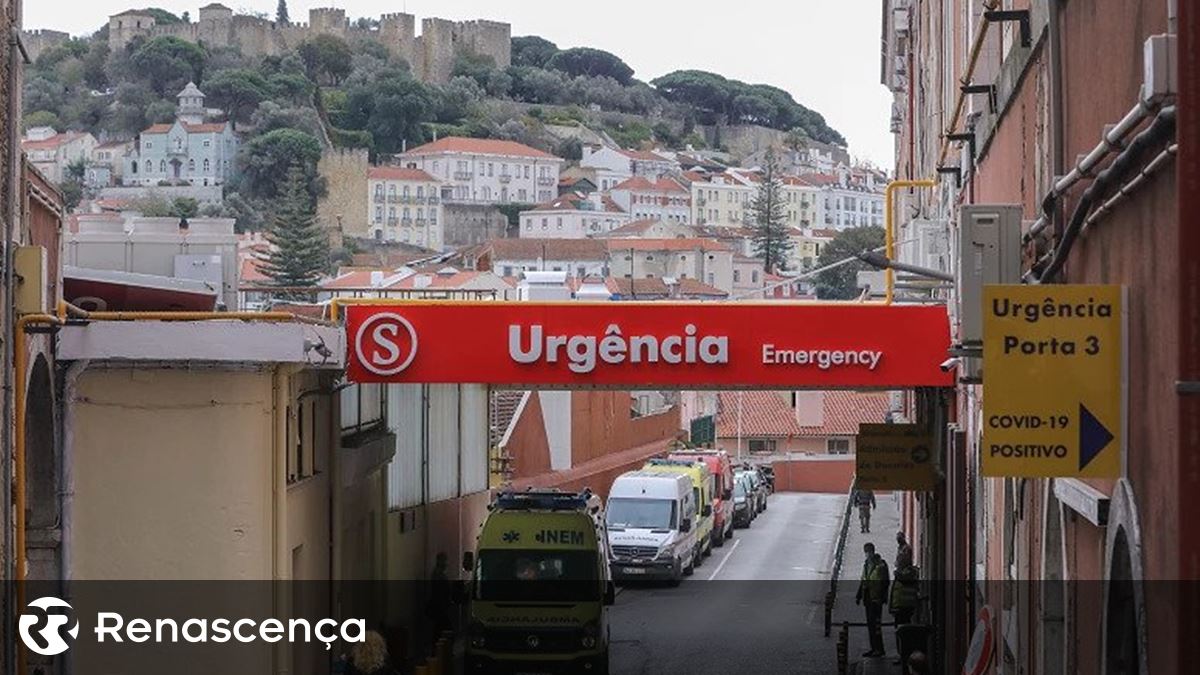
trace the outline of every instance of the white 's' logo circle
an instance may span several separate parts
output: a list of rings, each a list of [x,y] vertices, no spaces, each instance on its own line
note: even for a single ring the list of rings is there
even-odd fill
[[[53,656],[67,651],[71,645],[63,638],[64,631],[72,640],[77,638],[79,628],[78,622],[68,615],[59,613],[53,614],[49,613],[50,608],[64,608],[69,611],[73,608],[67,603],[59,598],[47,596],[31,601],[28,606],[42,611],[34,613],[24,613],[19,618],[18,625],[20,637],[27,648],[40,655]],[[34,630],[37,625],[42,622],[44,617],[46,625]]]
[[[418,343],[416,331],[408,320],[395,313],[379,313],[370,317],[360,325],[354,343],[355,353],[362,366],[371,373],[381,376],[395,375],[408,367],[416,356]]]

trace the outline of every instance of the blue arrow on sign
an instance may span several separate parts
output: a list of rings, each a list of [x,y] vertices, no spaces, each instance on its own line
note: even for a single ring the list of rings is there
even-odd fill
[[[1080,404],[1079,448],[1080,447],[1079,468],[1081,471],[1115,438],[1112,434],[1084,405]]]

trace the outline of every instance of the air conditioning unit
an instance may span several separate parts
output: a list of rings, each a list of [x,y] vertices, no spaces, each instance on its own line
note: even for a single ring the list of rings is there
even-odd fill
[[[1022,259],[1021,240],[1022,208],[1018,205],[996,205],[976,204],[963,206],[960,211],[960,226],[958,246],[958,298],[960,323],[959,342],[966,347],[982,346],[982,291],[985,284],[1019,284]]]

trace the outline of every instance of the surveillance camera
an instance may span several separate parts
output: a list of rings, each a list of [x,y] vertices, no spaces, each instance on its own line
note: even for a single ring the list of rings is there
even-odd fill
[[[949,372],[959,366],[961,359],[958,357],[952,357],[942,362],[939,366],[942,372]]]

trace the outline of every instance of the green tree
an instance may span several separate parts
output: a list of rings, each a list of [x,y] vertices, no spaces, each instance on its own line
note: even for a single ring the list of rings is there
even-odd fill
[[[141,80],[146,82],[161,96],[174,96],[189,81],[201,81],[206,56],[203,48],[195,44],[173,36],[159,36],[142,43],[130,56],[130,65]]]
[[[276,23],[280,25],[289,25],[290,23],[288,8],[286,0],[279,0],[276,12]]]
[[[562,102],[566,88],[566,83],[561,73],[528,66],[513,66],[506,71],[513,81],[510,91],[512,99],[531,103],[554,104]]]
[[[155,23],[159,25],[184,23],[184,19],[166,10],[155,7],[144,10],[155,19]]]
[[[546,68],[564,72],[571,76],[604,76],[612,78],[624,86],[631,83],[634,71],[618,57],[608,52],[593,48],[579,47],[558,52],[547,62]]]
[[[243,172],[242,179],[246,194],[252,198],[273,199],[281,195],[283,190],[284,176],[293,168],[298,167],[307,179],[310,193],[316,194],[316,166],[322,152],[320,143],[313,135],[292,129],[278,129],[257,137],[246,144],[240,153],[239,159]]]
[[[22,126],[25,131],[34,127],[40,127],[44,126],[54,128],[57,132],[63,129],[59,116],[53,112],[46,110],[39,110],[26,114],[22,118]]]
[[[266,238],[272,246],[261,265],[262,272],[271,279],[275,285],[287,287],[311,287],[317,284],[326,271],[329,260],[329,244],[325,233],[316,222],[312,197],[307,187],[307,180],[304,168],[299,165],[293,165],[288,170]]]
[[[342,117],[346,129],[370,131],[377,152],[396,153],[406,140],[412,145],[425,141],[425,124],[434,121],[437,117],[439,101],[432,88],[395,71],[380,75],[376,82],[356,87],[348,93],[345,110]]]
[[[333,35],[323,34],[305,40],[297,47],[297,51],[304,64],[306,73],[311,81],[336,86],[352,72],[353,64],[353,52],[344,39]]]
[[[787,211],[784,188],[773,152],[769,150],[757,193],[751,205],[751,210],[755,221],[752,227],[753,233],[751,238],[756,256],[763,259],[765,271],[769,273],[785,270],[794,244],[789,236],[789,229],[786,223]]]
[[[545,68],[547,63],[559,52],[557,45],[549,40],[536,36],[521,36],[511,38],[511,62],[514,67],[526,67]]]
[[[229,69],[216,72],[204,82],[204,90],[208,100],[224,110],[229,120],[236,126],[237,121],[244,118],[251,110],[270,95],[269,84],[259,73],[251,69]]]
[[[804,149],[808,144],[810,139],[806,131],[801,127],[797,127],[789,130],[784,139],[784,146],[792,150],[797,151]]]
[[[864,251],[875,249],[885,244],[885,233],[882,227],[868,226],[845,229],[824,247],[817,261],[817,268],[824,267],[851,258]],[[857,284],[857,272],[875,269],[859,261],[855,261],[836,268],[819,273],[816,278],[815,286],[818,297],[822,299],[839,300],[853,299],[859,295]]]

